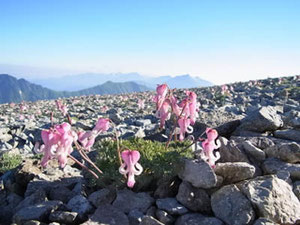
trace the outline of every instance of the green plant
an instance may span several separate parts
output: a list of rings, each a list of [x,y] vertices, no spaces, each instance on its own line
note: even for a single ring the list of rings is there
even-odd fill
[[[193,154],[190,147],[183,152],[180,151],[190,145],[190,141],[176,142],[171,142],[168,148],[166,150],[164,143],[153,141],[134,138],[127,140],[122,140],[121,144],[121,148],[124,149],[138,150],[141,155],[139,162],[142,166],[144,170],[142,174],[136,178],[137,183],[135,190],[146,189],[155,184],[158,179],[170,178],[176,175],[176,170],[182,157],[193,158]],[[120,166],[117,151],[117,145],[115,141],[103,141],[96,143],[95,147],[98,153],[96,160],[96,165],[101,168],[104,173],[100,176],[98,180],[94,179],[91,179],[91,185],[96,185],[100,187],[104,187],[111,185],[118,187],[122,187],[126,185],[126,180],[124,176],[120,174],[118,170]]]
[[[22,159],[20,155],[14,154],[13,155],[8,153],[5,153],[1,156],[0,161],[0,173],[3,174],[8,171],[17,167],[22,161]]]

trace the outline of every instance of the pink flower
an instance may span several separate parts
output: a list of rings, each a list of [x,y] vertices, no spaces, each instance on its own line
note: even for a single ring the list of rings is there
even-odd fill
[[[92,131],[88,131],[86,132],[79,132],[78,135],[78,140],[81,144],[86,150],[90,151],[95,141],[96,136],[95,135]]]
[[[77,140],[77,136],[76,133],[71,130],[71,125],[67,123],[64,123],[60,125],[57,125],[53,128],[49,130],[43,130],[41,133],[42,139],[44,143],[39,150],[44,152],[44,155],[41,164],[44,168],[46,166],[49,160],[53,158],[57,158],[61,167],[63,168],[66,165],[68,156],[73,150],[72,146],[73,142]]]
[[[166,96],[168,92],[168,86],[165,84],[161,84],[163,85],[158,85],[156,89],[157,94],[153,99],[154,102],[156,102],[156,109],[159,110],[165,100]]]
[[[63,116],[66,116],[68,111],[68,109],[66,105],[62,104],[60,100],[56,100],[55,103],[56,101],[56,105],[58,109],[58,110],[62,112]]]
[[[178,118],[179,117],[181,113],[181,109],[182,110],[178,104],[177,103],[177,99],[173,96],[170,97],[171,100],[172,110],[175,114]]]
[[[145,105],[145,100],[141,99],[138,99],[138,108],[140,109],[144,109]]]
[[[164,127],[165,123],[166,120],[170,119],[171,113],[170,114],[171,105],[170,107],[170,102],[169,100],[165,100],[160,108],[157,112],[157,117],[160,118],[160,128],[162,129]]]
[[[185,132],[190,133],[194,132],[193,131],[193,128],[190,126],[191,120],[187,118],[181,118],[178,120],[178,124],[180,129],[180,133],[179,140],[182,141],[184,140]]]
[[[197,103],[197,97],[196,93],[190,91],[186,91],[186,93],[188,96],[189,106],[188,104],[189,113],[191,121],[191,124],[194,125],[197,117],[198,117],[198,113],[197,113],[199,110],[199,103]]]
[[[138,161],[140,158],[140,154],[138,151],[134,150],[124,150],[121,154],[121,156],[124,162],[119,169],[120,174],[124,174],[128,176],[127,186],[131,188],[134,186],[135,182],[134,176],[136,175],[140,175],[141,174],[143,170],[142,166],[138,163]]]
[[[201,155],[201,156],[204,160],[208,162],[209,165],[213,168],[215,167],[215,163],[220,157],[220,153],[218,152],[217,151],[214,155],[214,150],[219,148],[221,146],[220,141],[216,140],[216,139],[218,136],[218,134],[216,130],[211,128],[207,128],[206,131],[207,139],[202,142],[202,145],[203,151]]]
[[[106,118],[99,118],[97,122],[95,128],[94,126],[93,131],[97,133],[106,131],[108,130],[110,126],[109,121],[110,123],[110,120]]]

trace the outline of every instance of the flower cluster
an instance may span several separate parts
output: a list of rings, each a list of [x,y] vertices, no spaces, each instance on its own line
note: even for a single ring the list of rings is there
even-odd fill
[[[104,132],[108,130],[110,126],[109,123],[110,122],[109,119],[101,118],[99,118],[95,126],[92,131],[83,132],[83,131],[78,133],[78,140],[85,149],[89,151],[93,145],[97,136],[102,132]]]
[[[199,105],[197,101],[197,96],[194,92],[190,91],[185,91],[187,97],[179,103],[176,97],[172,93],[166,84],[158,85],[156,90],[157,94],[153,99],[156,104],[156,108],[157,112],[156,115],[160,120],[160,128],[163,128],[166,120],[170,119],[172,112],[176,115],[177,120],[177,124],[179,127],[178,132],[179,136],[179,140],[183,140],[186,132],[188,133],[192,133],[193,129],[191,125],[194,125],[197,117],[198,117]]]
[[[77,134],[73,131],[71,129],[71,125],[68,123],[62,123],[62,124],[54,126],[54,127],[48,130],[44,130],[41,132],[41,136],[44,143],[41,147],[39,151],[40,152],[44,152],[44,155],[40,164],[44,167],[49,163],[47,162],[53,158],[56,158],[62,168],[66,165],[67,161],[67,156],[73,151],[73,147],[72,146],[73,142],[77,140]]]

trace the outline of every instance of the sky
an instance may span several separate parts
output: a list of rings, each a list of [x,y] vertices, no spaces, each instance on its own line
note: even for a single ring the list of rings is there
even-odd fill
[[[193,76],[197,76],[217,84],[229,83],[239,81],[300,74],[300,0],[253,0],[249,1],[233,0],[204,0],[70,0],[0,0],[0,73],[15,71],[19,77],[39,76],[43,77],[67,75],[79,73],[120,73],[136,72],[151,76],[189,74]]]

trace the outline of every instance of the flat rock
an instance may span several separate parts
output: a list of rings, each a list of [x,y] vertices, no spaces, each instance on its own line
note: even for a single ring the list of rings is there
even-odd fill
[[[21,202],[18,205],[15,209],[15,213],[16,212],[21,209],[24,208],[34,205],[39,204],[45,202],[47,198],[46,195],[45,191],[42,189],[38,189],[37,191],[28,197],[27,197]]]
[[[89,195],[88,199],[95,207],[99,207],[101,205],[106,204],[104,203],[111,204],[116,197],[116,192],[113,190],[107,188],[103,188],[103,189],[96,191]]]
[[[159,209],[164,210],[170,214],[173,215],[182,215],[188,212],[187,208],[186,208],[177,201],[176,198],[166,198],[162,199],[158,199],[156,200],[156,204]]]
[[[191,183],[194,187],[207,189],[210,188],[215,187],[217,183],[217,177],[213,169],[205,161],[196,159],[197,160],[191,160],[185,159],[181,168],[178,174],[179,177],[183,180]]]
[[[87,222],[85,222],[81,225],[98,225],[102,224],[117,225],[129,225],[129,221],[127,216],[122,212],[120,210],[109,204],[105,204],[100,207],[97,208],[97,209]]]
[[[274,131],[283,126],[283,122],[279,114],[277,114],[276,110],[274,107],[270,106],[266,106],[252,112],[243,119],[241,120],[241,124],[234,133],[239,133],[239,131],[244,131],[242,130],[257,132],[262,133],[266,131]]]
[[[288,130],[278,130],[274,132],[274,135],[275,137],[289,140],[300,142],[300,130],[290,129],[286,129]]]
[[[81,216],[86,214],[90,212],[93,208],[89,201],[83,196],[81,195],[77,195],[72,198],[71,198],[67,204],[67,208],[71,211],[73,212],[77,212]]]
[[[189,213],[182,216],[181,216],[176,220],[175,225],[224,225],[224,223],[220,220],[218,218],[212,217],[208,217],[198,213]]]
[[[267,158],[262,165],[262,168],[264,172],[264,174],[276,174],[281,171],[285,171],[289,172],[291,178],[296,180],[300,180],[300,164],[294,164],[283,162],[280,160],[276,158]]]
[[[244,148],[246,153],[250,156],[254,158],[254,159],[258,161],[262,161],[265,160],[266,156],[265,152],[262,150],[253,145],[250,141],[246,140],[248,141],[244,141],[242,144]]]
[[[52,210],[56,210],[62,203],[61,201],[46,201],[46,202],[35,205],[20,209],[13,217],[13,221],[18,224],[22,224],[27,221],[32,220],[44,221],[47,220],[49,215]]]
[[[284,181],[276,177],[270,177],[266,178],[264,177],[260,177],[247,182],[242,186],[242,191],[248,198],[251,202],[253,206],[257,209],[258,216],[264,217],[278,223],[283,224],[295,224],[296,220],[300,218],[300,202],[294,194],[290,185]]]
[[[131,190],[125,189],[117,192],[117,196],[114,202],[113,201],[113,206],[125,213],[129,213],[131,210],[136,209],[140,210],[141,212],[146,213],[147,209],[154,203],[154,199],[147,193],[143,192],[137,193],[132,192]]]
[[[300,145],[296,143],[292,142],[293,143],[285,143],[269,147],[264,150],[268,157],[275,157],[283,161],[290,163],[295,163],[300,162]]]
[[[217,175],[222,176],[224,180],[223,182],[226,184],[233,183],[244,180],[249,179],[254,177],[255,171],[255,167],[245,162],[229,162],[225,163],[219,163],[216,165],[215,172]]]
[[[193,187],[190,183],[184,181],[180,184],[179,189],[176,198],[182,205],[195,212],[199,212],[208,213],[211,211],[211,207],[210,198],[208,194],[202,189]]]
[[[228,224],[233,225],[237,225],[250,224],[254,221],[255,217],[255,213],[253,209],[249,200],[243,194],[235,185],[229,185],[223,187],[216,192],[212,195],[211,200],[212,209],[216,217],[217,217]]]

